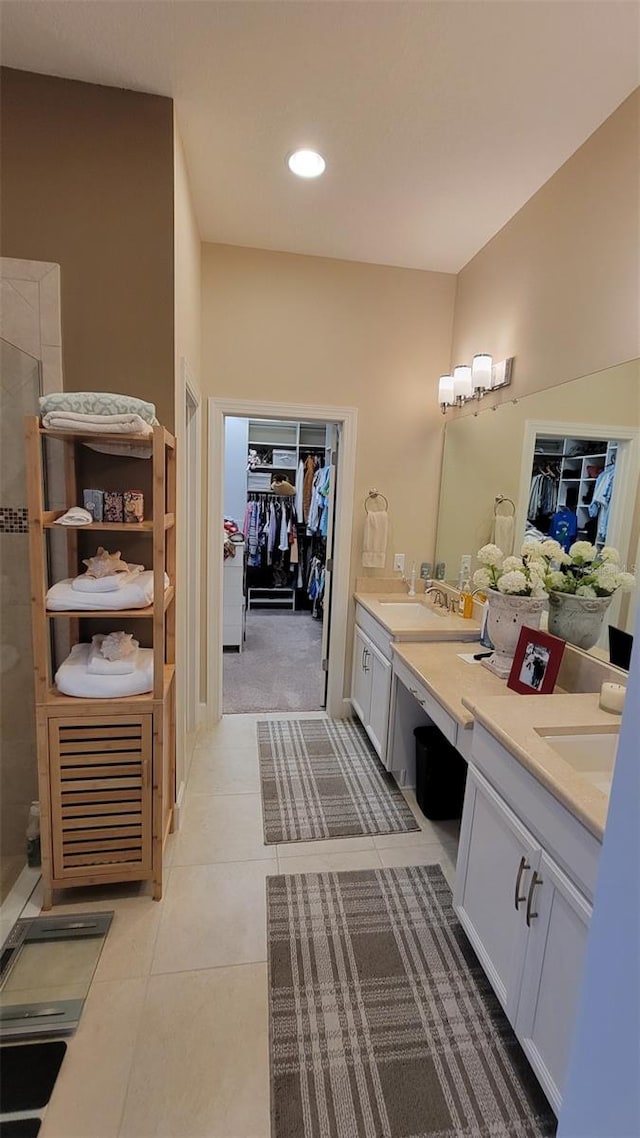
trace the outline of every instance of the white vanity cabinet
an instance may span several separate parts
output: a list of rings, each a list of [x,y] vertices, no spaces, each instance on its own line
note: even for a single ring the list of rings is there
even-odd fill
[[[392,663],[357,624],[355,628],[352,670],[351,699],[352,705],[363,725],[379,757],[384,763],[386,754]]]
[[[560,1109],[578,1000],[600,845],[596,838],[526,770],[482,726],[476,723],[465,797],[453,904],[473,947],[555,1112]]]

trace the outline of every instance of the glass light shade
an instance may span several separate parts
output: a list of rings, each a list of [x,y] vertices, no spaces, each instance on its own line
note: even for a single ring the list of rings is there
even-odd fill
[[[439,380],[439,404],[452,405],[454,401],[454,383],[452,375],[442,375]]]
[[[474,390],[481,389],[488,389],[491,387],[492,375],[492,356],[485,354],[477,354],[473,357],[472,366],[472,385]]]
[[[454,383],[453,388],[454,398],[471,398],[473,389],[472,386],[472,376],[471,367],[467,365],[461,365],[454,368],[453,379]]]
[[[309,179],[315,178],[321,175],[324,171],[326,167],[326,162],[322,155],[315,151],[307,149],[301,149],[291,154],[288,159],[288,164],[290,171],[299,177]]]

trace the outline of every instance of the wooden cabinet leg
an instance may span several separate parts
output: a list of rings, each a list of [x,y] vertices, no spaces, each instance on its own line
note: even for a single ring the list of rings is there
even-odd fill
[[[153,887],[152,896],[154,901],[160,901],[162,898],[162,879],[158,880],[153,880]]]
[[[49,886],[45,885],[44,887],[42,905],[42,910],[47,911],[52,908],[53,900],[53,889]]]

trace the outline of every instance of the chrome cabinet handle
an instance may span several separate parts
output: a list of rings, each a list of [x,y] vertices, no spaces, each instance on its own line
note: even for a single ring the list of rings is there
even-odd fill
[[[526,894],[520,895],[520,886],[522,875],[524,871],[530,869],[530,865],[526,862],[526,857],[522,856],[520,860],[519,866],[516,879],[514,901],[516,912],[519,908],[519,904],[526,900]]]
[[[367,673],[370,669],[367,665],[367,659],[370,653],[365,646],[363,649],[363,671]]]
[[[409,688],[410,693],[415,697],[418,703],[422,706],[424,706],[425,702],[424,698],[420,700],[417,689]]]
[[[533,895],[536,885],[543,885],[543,881],[534,870],[532,877],[527,900],[526,919],[527,927],[531,927],[531,919],[538,917],[538,913],[530,911],[533,899]]]
[[[365,659],[366,647],[363,646],[361,657],[361,667],[364,671],[365,665]]]

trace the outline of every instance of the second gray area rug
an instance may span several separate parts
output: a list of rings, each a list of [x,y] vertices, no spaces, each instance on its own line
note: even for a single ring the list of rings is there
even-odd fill
[[[257,726],[265,841],[269,844],[420,830],[418,825],[392,776],[387,773],[374,752],[362,727],[355,720],[296,719],[259,722]]]
[[[549,1138],[557,1132],[555,1119],[455,915],[450,892],[439,865],[409,868],[269,877],[267,881],[271,1067],[272,1138]]]

